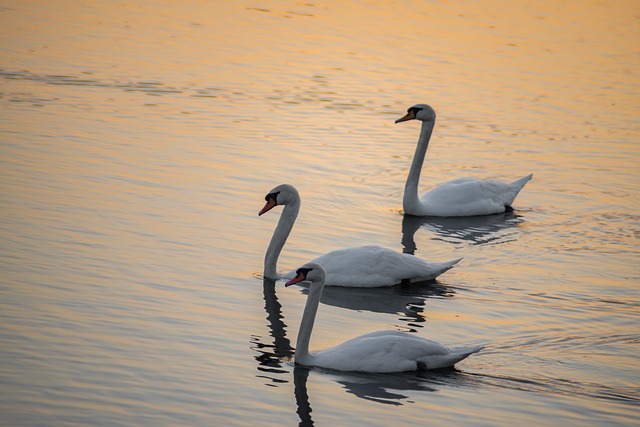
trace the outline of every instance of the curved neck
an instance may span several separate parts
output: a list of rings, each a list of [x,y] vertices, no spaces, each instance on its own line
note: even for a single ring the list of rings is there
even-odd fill
[[[300,362],[310,357],[309,350],[309,346],[310,338],[315,320],[324,284],[315,282],[309,288],[309,292],[305,306],[297,338],[295,353],[295,359]]]
[[[277,271],[277,262],[282,249],[292,229],[298,214],[300,207],[300,200],[298,199],[285,205],[266,252],[264,262],[264,277],[275,279],[281,278]]]
[[[403,205],[405,212],[412,207],[419,206],[418,187],[421,171],[432,132],[434,127],[435,119],[428,122],[422,122],[421,131],[405,186],[403,201]]]

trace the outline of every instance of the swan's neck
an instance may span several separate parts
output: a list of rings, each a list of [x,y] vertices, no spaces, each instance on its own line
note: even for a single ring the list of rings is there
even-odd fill
[[[282,249],[292,229],[298,214],[300,207],[300,200],[298,199],[285,205],[265,255],[264,264],[264,276],[268,278],[277,279],[281,276],[277,273],[277,262]]]
[[[295,353],[295,359],[299,362],[303,363],[311,357],[309,353],[309,343],[319,304],[324,284],[313,283],[309,288],[309,293],[307,299],[300,326],[297,338]]]
[[[435,119],[428,122],[422,122],[421,131],[405,186],[403,201],[403,207],[405,211],[415,211],[415,209],[420,203],[418,195],[418,187],[421,171],[430,139],[433,131]]]

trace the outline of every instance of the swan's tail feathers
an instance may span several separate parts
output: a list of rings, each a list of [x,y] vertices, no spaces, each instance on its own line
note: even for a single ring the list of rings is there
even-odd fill
[[[480,352],[485,346],[483,345],[478,345],[473,347],[457,348],[451,350],[453,354],[454,353],[458,354],[462,356],[461,360],[467,357],[472,354]]]
[[[528,181],[532,179],[533,174],[530,174],[526,176],[515,181],[510,184],[516,191],[516,195],[524,186]]]
[[[471,347],[457,348],[451,349],[449,353],[435,357],[432,356],[428,358],[426,369],[436,369],[452,367],[457,363],[463,360],[469,356],[482,350],[484,346],[480,344],[479,346]]]
[[[430,267],[428,272],[426,272],[425,277],[419,278],[418,281],[434,280],[435,279],[442,274],[447,271],[454,267],[454,266],[464,258],[459,258],[457,259],[445,262],[437,262],[431,263]]]
[[[462,348],[452,349],[452,354],[455,354],[455,361],[451,366],[456,363],[466,358],[472,354],[477,353],[483,349],[485,345],[479,345],[474,347]]]
[[[441,263],[444,270],[441,272],[444,272],[452,268],[464,258],[459,258],[454,260],[442,263]]]
[[[510,184],[511,190],[509,193],[509,199],[505,205],[511,207],[511,205],[521,190],[526,184],[526,183],[532,179],[533,173],[526,176],[515,181]]]

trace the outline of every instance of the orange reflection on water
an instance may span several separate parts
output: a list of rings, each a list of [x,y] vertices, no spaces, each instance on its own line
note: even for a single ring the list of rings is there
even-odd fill
[[[474,223],[419,222],[410,233],[418,256],[435,260],[466,258],[435,285],[385,295],[386,308],[340,295],[322,305],[311,347],[324,348],[371,330],[399,328],[452,345],[486,339],[495,347],[469,360],[443,384],[422,378],[405,386],[383,381],[364,390],[393,390],[385,399],[404,405],[402,415],[357,392],[358,378],[314,372],[307,378],[309,401],[318,420],[353,413],[354,425],[369,421],[423,421],[425,407],[438,419],[455,423],[479,408],[487,424],[500,424],[515,406],[553,411],[598,408],[584,417],[627,413],[611,396],[627,396],[637,363],[633,346],[636,312],[638,177],[637,76],[638,2],[590,2],[350,3],[332,1],[314,4],[278,1],[265,4],[195,1],[184,5],[164,0],[136,4],[23,1],[6,3],[0,14],[3,147],[2,187],[9,302],[4,319],[21,372],[37,372],[18,385],[30,391],[65,389],[64,402],[81,401],[83,407],[60,406],[61,417],[91,409],[93,421],[103,414],[141,410],[194,415],[193,424],[211,424],[211,401],[231,419],[260,423],[271,415],[278,423],[296,421],[290,384],[293,368],[282,362],[271,394],[253,378],[257,364],[249,344],[270,336],[258,279],[264,252],[280,212],[257,218],[266,191],[284,181],[298,186],[304,205],[278,265],[284,270],[338,247],[372,243],[403,250],[402,190],[419,131],[417,123],[392,124],[412,103],[428,102],[436,108],[438,119],[423,172],[422,191],[448,179],[470,175],[509,180],[534,172],[534,179],[518,198],[516,218]],[[293,343],[305,299],[304,292],[277,285],[282,304],[281,321]],[[237,401],[263,402],[265,412],[238,409]],[[43,407],[56,406],[55,396],[41,392]],[[534,384],[524,397],[512,385]],[[539,425],[539,421],[527,414],[524,424]],[[133,392],[122,399],[112,391]]]

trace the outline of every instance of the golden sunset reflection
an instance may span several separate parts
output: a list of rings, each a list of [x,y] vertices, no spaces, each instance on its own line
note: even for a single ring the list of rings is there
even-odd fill
[[[147,1],[130,3],[33,0],[4,2],[0,7],[0,161],[0,224],[2,275],[0,306],[0,378],[7,424],[204,425],[384,425],[430,421],[433,425],[630,425],[637,421],[638,268],[640,131],[638,123],[639,2],[423,2],[419,1],[319,2]],[[277,263],[283,273],[336,248],[377,244],[433,261],[464,259],[434,283],[366,290],[333,288],[323,293],[310,348],[323,349],[373,330],[398,329],[454,347],[486,343],[486,349],[459,363],[454,371],[387,376],[337,372],[295,366],[292,357],[308,289],[262,280],[264,255],[283,206],[257,217],[267,191],[284,182],[296,186],[302,198],[301,210]],[[470,176],[509,182],[532,173],[533,178],[516,198],[514,214],[461,218],[404,217],[403,190],[420,131],[419,122],[393,123],[417,102],[432,105],[437,117],[420,179],[420,194],[448,180]]]

